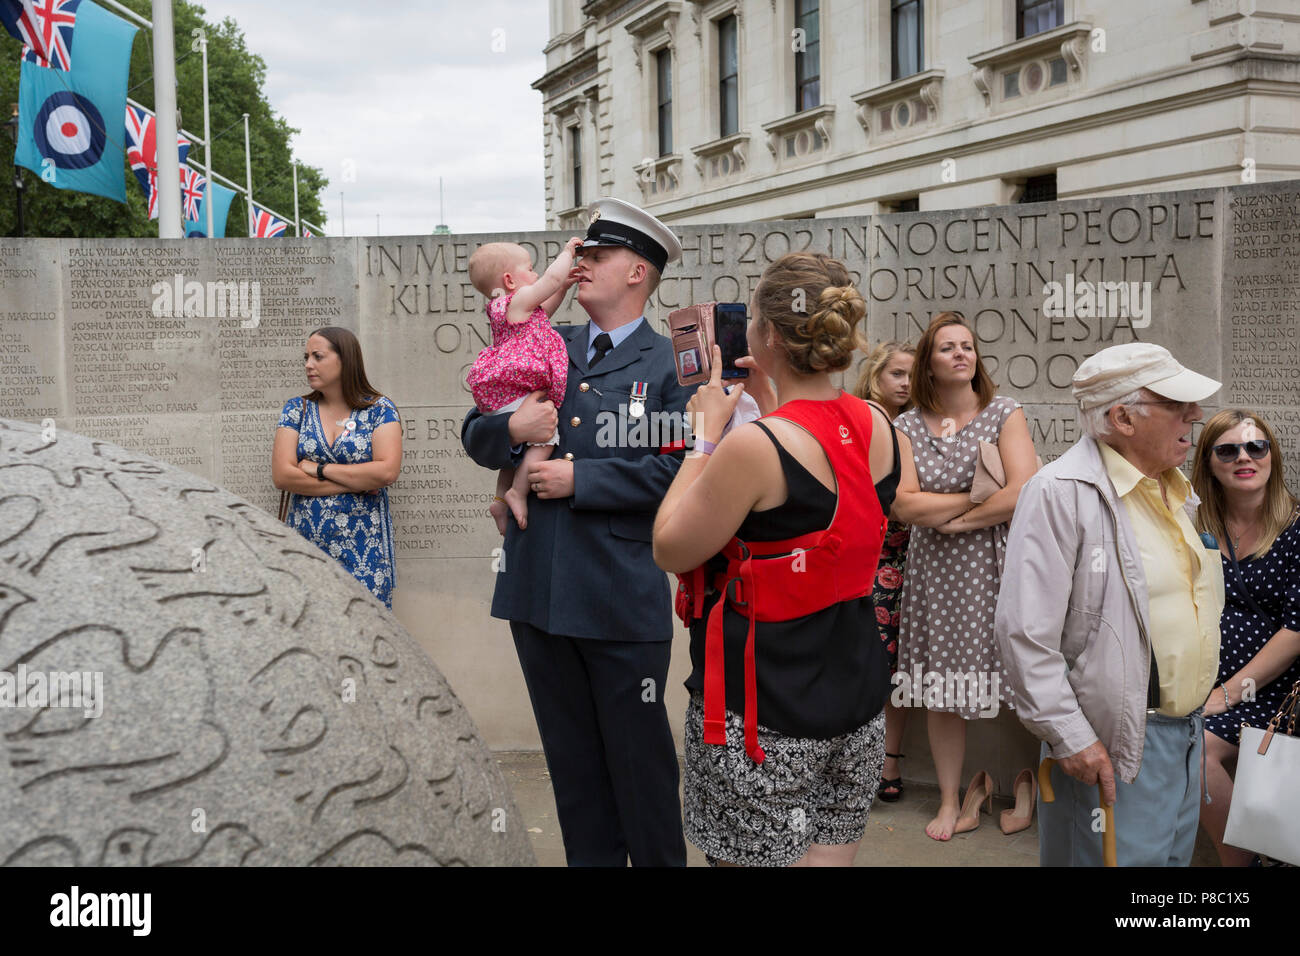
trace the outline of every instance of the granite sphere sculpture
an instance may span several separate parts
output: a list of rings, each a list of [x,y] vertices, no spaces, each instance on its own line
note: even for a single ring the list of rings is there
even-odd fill
[[[0,865],[521,865],[535,860],[508,786],[470,717],[433,663],[390,613],[332,559],[267,513],[199,477],[138,453],[64,431],[0,419]]]

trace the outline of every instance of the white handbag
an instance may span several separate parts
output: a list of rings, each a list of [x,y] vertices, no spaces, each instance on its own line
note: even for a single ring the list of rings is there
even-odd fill
[[[1238,759],[1224,840],[1227,844],[1300,866],[1300,815],[1297,811],[1300,794],[1300,740],[1295,737],[1297,706],[1300,702],[1300,684],[1298,680],[1265,730],[1245,726],[1241,729]]]

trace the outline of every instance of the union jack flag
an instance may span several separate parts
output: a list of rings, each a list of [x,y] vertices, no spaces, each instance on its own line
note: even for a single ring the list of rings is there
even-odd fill
[[[287,227],[288,223],[266,211],[254,206],[253,236],[260,238],[270,238],[283,236]]]
[[[146,195],[149,218],[154,220],[158,215],[157,200],[156,127],[154,114],[142,108],[135,107],[128,103],[126,109],[127,156],[136,177]],[[191,144],[189,140],[178,134],[177,143],[180,164],[185,164]]]
[[[181,188],[185,220],[195,222],[199,221],[199,205],[205,193],[207,181],[204,176],[187,166],[183,166],[180,171]]]
[[[302,238],[314,238],[315,234],[307,227],[302,227]]]
[[[82,0],[21,0],[31,19],[31,35],[23,37],[25,42],[22,58],[39,66],[67,71],[71,70],[71,51],[78,7]]]
[[[44,56],[45,52],[34,11],[34,0],[0,0],[0,22],[11,36],[22,41],[24,45],[24,53],[29,47]]]

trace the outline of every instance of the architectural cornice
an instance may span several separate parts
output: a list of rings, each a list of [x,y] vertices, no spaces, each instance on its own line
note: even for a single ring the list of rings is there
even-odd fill
[[[682,5],[681,0],[661,0],[644,13],[625,25],[626,31],[634,37],[644,39],[662,29],[672,30],[665,26],[665,20],[670,18],[675,19],[680,16]]]
[[[554,35],[543,48],[543,54],[549,54],[554,50],[570,42],[577,37],[582,35],[584,31],[583,27],[568,33]]]
[[[544,98],[549,98],[557,94],[562,93],[588,78],[596,75],[598,64],[598,51],[594,47],[585,50],[576,57],[548,72],[531,84],[531,88],[543,93]]]
[[[591,18],[595,18],[612,14],[607,21],[607,24],[649,1],[647,0],[586,0],[581,7],[581,11],[584,16]]]
[[[673,48],[676,43],[676,35],[678,20],[682,9],[681,0],[661,0],[644,13],[627,24],[624,29],[632,36],[634,59],[638,70],[643,69],[643,55],[645,46],[661,34],[666,34],[668,38],[668,47]]]

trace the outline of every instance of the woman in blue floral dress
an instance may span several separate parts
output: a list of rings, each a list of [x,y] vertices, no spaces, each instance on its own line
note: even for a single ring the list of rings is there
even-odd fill
[[[370,385],[365,375],[360,346],[353,332],[339,327],[325,327],[312,332],[303,357],[310,393],[292,398],[282,408],[273,451],[272,472],[274,486],[292,493],[286,522],[336,560],[390,609],[395,581],[394,536],[387,488],[400,474],[402,430],[395,405]]]

